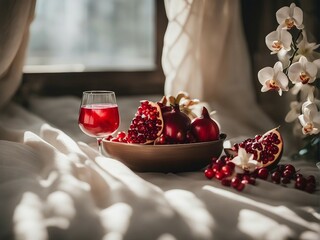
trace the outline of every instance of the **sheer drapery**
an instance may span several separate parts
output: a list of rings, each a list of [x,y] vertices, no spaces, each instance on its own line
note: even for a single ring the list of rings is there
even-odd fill
[[[36,0],[26,0],[22,1],[16,0],[2,0],[0,3],[0,107],[10,100],[20,85],[22,76],[22,72],[28,39],[29,27],[34,16],[35,4]]]
[[[263,131],[275,126],[256,104],[254,87],[252,81],[250,60],[243,29],[243,25],[240,8],[240,1],[230,0],[166,0],[165,4],[168,21],[168,26],[165,34],[162,61],[163,69],[166,77],[165,90],[165,95],[175,95],[180,91],[187,91],[192,98],[198,98],[210,104],[213,110],[217,110],[222,123],[234,121],[236,129],[226,129],[233,134],[250,134],[254,131]]]

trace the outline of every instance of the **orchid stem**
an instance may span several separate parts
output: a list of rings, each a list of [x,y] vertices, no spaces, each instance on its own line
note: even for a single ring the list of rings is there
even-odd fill
[[[300,30],[297,35],[297,36],[292,43],[293,45],[294,51],[292,55],[289,60],[289,64],[287,68],[286,69],[285,74],[288,75],[288,73],[289,65],[290,67],[296,54],[299,49],[300,48],[298,48],[296,43],[302,33],[302,30]]]

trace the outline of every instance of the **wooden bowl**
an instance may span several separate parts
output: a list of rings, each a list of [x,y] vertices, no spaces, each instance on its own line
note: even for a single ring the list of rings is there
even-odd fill
[[[125,164],[134,171],[141,172],[175,172],[194,171],[199,170],[207,166],[211,161],[211,157],[219,157],[223,149],[223,143],[226,138],[226,134],[221,134],[219,140],[206,142],[182,144],[154,145],[132,144],[113,142],[108,141],[105,139],[102,140],[102,153],[107,156],[117,159]]]

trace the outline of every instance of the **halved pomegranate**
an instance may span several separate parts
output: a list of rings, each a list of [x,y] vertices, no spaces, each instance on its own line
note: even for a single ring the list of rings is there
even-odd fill
[[[246,152],[254,155],[254,159],[262,163],[264,168],[265,167],[269,169],[276,167],[281,158],[283,150],[283,140],[281,135],[277,128],[276,128],[266,132],[266,133],[262,135],[258,135],[253,138],[249,138],[245,140],[240,143],[236,143],[231,149],[225,149],[225,152],[229,155],[233,155],[233,156],[237,155],[239,147],[244,148]]]
[[[163,128],[163,120],[159,104],[146,100],[141,101],[134,118],[131,122],[128,132],[127,137],[127,142],[130,143],[148,144],[152,143],[161,135]]]

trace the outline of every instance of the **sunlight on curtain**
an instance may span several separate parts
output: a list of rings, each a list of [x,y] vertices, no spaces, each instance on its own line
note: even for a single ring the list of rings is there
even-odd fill
[[[250,135],[256,132],[263,132],[274,126],[270,120],[257,105],[252,80],[250,60],[242,24],[240,0],[165,0],[166,11],[168,18],[168,26],[165,34],[162,61],[163,70],[166,78],[165,85],[165,94],[176,96],[180,90],[188,92],[191,98],[197,98],[208,103],[218,113],[215,117],[219,118],[223,129],[228,132],[229,136]],[[234,129],[227,129],[223,126],[234,126]]]

